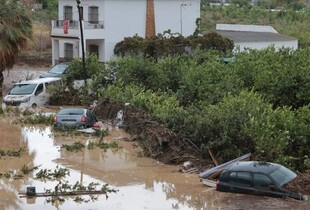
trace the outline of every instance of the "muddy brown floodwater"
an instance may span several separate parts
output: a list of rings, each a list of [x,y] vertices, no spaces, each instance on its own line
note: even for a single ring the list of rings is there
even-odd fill
[[[1,116],[0,121],[0,150],[17,150],[21,147],[26,147],[26,152],[20,157],[1,157],[0,162],[0,173],[11,170],[18,173],[23,165],[31,167],[40,165],[40,169],[49,169],[54,170],[57,166],[69,168],[70,176],[65,179],[72,183],[79,181],[86,185],[92,182],[103,184],[107,183],[119,192],[108,194],[108,198],[104,195],[100,195],[96,201],[85,202],[75,202],[72,197],[67,197],[63,203],[49,203],[45,197],[30,198],[20,198],[18,193],[25,192],[28,186],[34,186],[37,192],[43,192],[47,189],[53,189],[58,182],[48,181],[41,181],[34,178],[36,172],[17,180],[9,178],[0,177],[0,210],[5,209],[13,210],[20,209],[24,210],[77,209],[97,210],[101,209],[118,210],[138,210],[146,209],[150,210],[189,209],[221,210],[238,209],[260,209],[287,210],[291,209],[310,210],[310,204],[301,201],[280,199],[218,192],[206,187],[199,182],[198,174],[183,174],[178,172],[179,166],[165,165],[149,158],[141,157],[141,149],[134,143],[120,140],[129,135],[120,129],[112,129],[104,141],[117,141],[121,148],[117,150],[110,149],[106,151],[98,149],[90,150],[86,149],[76,153],[61,149],[61,144],[68,144],[78,141],[86,144],[97,139],[87,136],[72,137],[52,133],[51,127],[30,127],[13,124],[13,119]]]

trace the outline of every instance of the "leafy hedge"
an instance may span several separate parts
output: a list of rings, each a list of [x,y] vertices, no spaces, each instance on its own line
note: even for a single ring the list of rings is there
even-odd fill
[[[196,54],[191,56],[181,56],[171,57],[157,61],[150,59],[145,60],[135,57],[129,57],[111,62],[107,65],[104,75],[113,73],[117,76],[113,85],[102,86],[97,92],[99,97],[107,97],[130,103],[139,108],[147,110],[152,116],[180,135],[190,140],[201,149],[202,155],[208,157],[207,148],[211,148],[221,161],[226,161],[248,152],[253,152],[256,159],[282,163],[294,169],[302,171],[310,170],[309,158],[310,138],[309,131],[310,127],[309,90],[310,73],[308,56],[310,48],[303,49],[293,52],[285,49],[278,51],[270,47],[269,49],[258,51],[254,50],[241,53],[236,56],[234,61],[226,63],[222,61],[221,55],[213,52]]]
[[[194,51],[205,50],[214,50],[220,53],[226,54],[231,53],[234,46],[232,41],[212,31],[202,36],[196,36],[184,37],[179,34],[175,34],[168,30],[163,34],[159,34],[151,38],[145,39],[136,35],[132,37],[126,37],[121,41],[116,44],[114,50],[114,54],[123,57],[128,56],[133,56],[150,57],[156,59],[154,60],[165,58],[168,56],[182,55],[186,54],[190,54]]]

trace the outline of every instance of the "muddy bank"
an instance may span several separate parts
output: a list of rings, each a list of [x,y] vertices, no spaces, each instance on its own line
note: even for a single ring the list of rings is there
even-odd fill
[[[196,168],[201,169],[212,162],[209,160],[203,160],[198,149],[193,146],[190,142],[179,136],[161,124],[152,119],[150,115],[144,111],[132,107],[132,106],[108,99],[104,99],[99,102],[93,111],[98,118],[105,119],[115,119],[119,110],[123,110],[124,116],[124,120],[121,126],[124,129],[132,136],[131,141],[138,141],[144,150],[144,155],[154,158],[164,163],[171,164],[182,164],[186,161],[190,161],[194,164]]]

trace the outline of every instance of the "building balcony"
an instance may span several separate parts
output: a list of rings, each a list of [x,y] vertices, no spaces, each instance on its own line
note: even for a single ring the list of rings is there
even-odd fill
[[[52,27],[51,36],[65,37],[78,38],[80,37],[80,25],[78,20],[52,20]],[[82,25],[85,38],[86,39],[88,39],[103,38],[104,34],[104,21],[82,21]]]

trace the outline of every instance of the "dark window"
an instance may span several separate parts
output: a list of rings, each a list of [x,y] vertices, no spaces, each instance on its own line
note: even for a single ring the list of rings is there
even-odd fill
[[[67,58],[73,58],[73,44],[69,43],[65,43],[64,50],[64,57]]]
[[[72,20],[72,6],[65,6],[64,9],[64,19],[67,20]]]
[[[66,109],[63,109],[61,110],[56,114],[61,115],[83,115],[84,113],[84,109],[74,108],[70,109],[70,108]]]
[[[254,174],[254,186],[256,187],[265,188],[269,188],[270,186],[271,184],[272,186],[272,180],[271,182],[270,178],[263,174]]]
[[[36,90],[35,95],[40,95],[38,94],[42,93],[44,88],[42,83],[40,84],[39,84]]]
[[[98,7],[92,6],[90,7],[89,8],[89,16],[88,18],[90,23],[96,24],[98,23],[99,15],[99,11]]]
[[[90,45],[89,46],[89,53],[91,54],[95,54],[98,58],[99,54],[99,46],[97,45],[92,44]]]
[[[231,172],[229,176],[230,177],[229,182],[232,183],[236,183],[246,185],[251,185],[251,174],[248,172]]]

